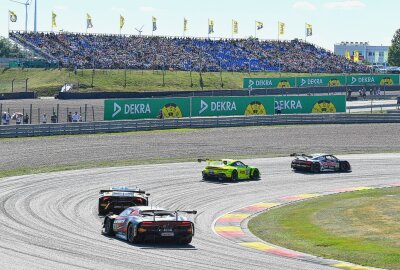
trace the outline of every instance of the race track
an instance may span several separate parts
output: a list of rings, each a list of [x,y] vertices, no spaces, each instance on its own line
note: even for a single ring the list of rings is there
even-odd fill
[[[262,201],[272,201],[283,196],[367,185],[398,183],[400,171],[400,154],[342,155],[352,163],[353,172],[346,174],[321,174],[317,175],[294,173],[289,169],[290,157],[278,158],[245,160],[246,163],[260,167],[262,174],[262,180],[236,183],[219,183],[202,181],[200,176],[201,164],[193,163],[136,166],[109,169],[105,168],[15,177],[0,180],[0,269],[283,269],[330,269],[329,267],[301,261],[287,259],[245,248],[218,236],[212,230],[213,222],[217,217],[239,208]],[[169,244],[158,244],[130,245],[123,241],[106,237],[100,234],[102,220],[97,215],[97,192],[112,185],[135,185],[151,193],[151,201],[155,205],[176,209],[199,211],[195,217],[196,233],[192,245],[185,247]]]

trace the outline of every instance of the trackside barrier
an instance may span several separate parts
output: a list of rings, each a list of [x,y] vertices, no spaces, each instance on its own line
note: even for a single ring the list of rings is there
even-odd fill
[[[150,119],[117,121],[103,121],[101,122],[58,124],[20,125],[0,126],[0,138],[26,137],[39,136],[64,135],[89,134],[100,133],[143,131],[184,128],[210,128],[229,127],[252,126],[281,125],[302,125],[325,124],[355,124],[378,123],[400,123],[400,114],[295,114],[297,115],[248,116],[224,117],[185,118],[171,119]]]

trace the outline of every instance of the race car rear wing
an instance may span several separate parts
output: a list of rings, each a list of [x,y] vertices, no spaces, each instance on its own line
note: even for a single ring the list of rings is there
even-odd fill
[[[113,189],[115,190],[100,190],[100,194],[108,192],[117,192],[132,193],[145,194],[146,196],[150,196],[150,193],[146,193],[145,191],[141,190],[134,191],[132,190],[117,190]]]
[[[200,158],[197,160],[199,163],[204,162],[209,162],[214,160],[206,159],[200,159]],[[215,159],[215,161],[216,161],[216,160]]]
[[[197,160],[199,163],[203,162],[207,162],[207,164],[214,163],[212,162],[217,162],[222,164],[222,163],[226,165],[227,163],[227,161],[226,160],[218,159],[199,159]]]
[[[157,214],[159,215],[166,214],[174,214],[177,222],[178,220],[178,213],[195,214],[197,214],[197,212],[196,210],[188,211],[178,210],[174,211],[162,210],[146,210],[146,212],[152,212],[154,213],[153,217],[153,221],[155,221]]]
[[[309,155],[303,153],[301,154],[297,153],[293,153],[289,155],[292,157],[304,157]]]

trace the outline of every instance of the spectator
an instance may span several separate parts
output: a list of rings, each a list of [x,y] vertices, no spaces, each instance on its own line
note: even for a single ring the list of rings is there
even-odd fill
[[[160,110],[158,116],[159,119],[163,119],[163,112],[161,108]]]
[[[352,92],[350,88],[348,88],[347,91],[347,100],[350,101],[351,101],[351,98]]]
[[[16,124],[19,125],[21,124],[22,120],[22,114],[20,113],[16,113],[15,120],[16,120]]]
[[[58,121],[56,120],[58,120],[57,116],[55,112],[54,111],[51,117],[51,123],[57,123]]]
[[[67,122],[72,122],[72,112],[69,112],[67,118]]]
[[[270,40],[262,41],[254,38],[242,39],[225,39],[215,40],[195,38],[178,38],[134,36],[125,36],[63,33],[11,32],[10,38],[31,47],[58,61],[60,66],[72,68],[76,72],[77,68],[91,68],[110,69],[160,69],[210,71],[218,71],[222,70],[242,72],[257,71],[308,72],[319,73],[368,73],[369,69],[366,65],[355,63],[342,56],[337,56],[331,52],[308,43],[296,39],[291,41],[274,41]],[[97,60],[93,61],[93,52],[95,52]]]
[[[41,118],[41,123],[46,124],[47,122],[47,117],[45,113],[44,113]]]
[[[26,114],[23,118],[23,124],[29,124],[29,117],[27,113]]]
[[[79,115],[76,111],[72,116],[72,122],[79,122],[80,120],[80,113]]]
[[[11,116],[8,112],[5,112],[5,124],[8,125],[10,124]]]

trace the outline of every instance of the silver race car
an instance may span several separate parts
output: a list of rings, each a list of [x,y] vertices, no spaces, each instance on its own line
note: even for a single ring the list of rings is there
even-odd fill
[[[169,240],[182,244],[188,244],[191,242],[194,235],[194,226],[193,222],[188,220],[182,213],[191,214],[197,214],[197,211],[172,211],[159,208],[153,208],[149,206],[134,206],[126,209],[119,215],[110,214],[105,217],[103,225],[103,234],[110,236],[115,236],[131,243],[141,243],[146,241]]]

